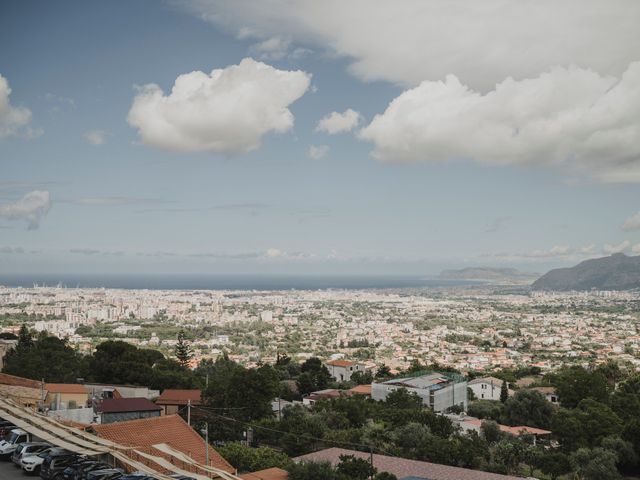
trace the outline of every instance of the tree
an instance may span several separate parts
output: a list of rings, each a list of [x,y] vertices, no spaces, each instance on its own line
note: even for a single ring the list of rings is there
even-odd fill
[[[301,366],[301,373],[297,380],[298,391],[302,394],[306,394],[327,388],[332,378],[327,368],[322,363],[320,359],[316,357],[312,357],[305,361]]]
[[[382,364],[378,369],[375,376],[380,379],[381,378],[386,378],[392,375],[389,367],[385,364]]]
[[[608,406],[589,398],[581,401],[577,409],[569,410],[561,408],[555,413],[552,423],[552,430],[566,451],[570,451],[580,447],[593,447],[598,445],[604,437],[619,435],[623,429],[622,422]]]
[[[82,377],[83,357],[69,346],[67,340],[43,334],[29,347],[24,345],[8,352],[4,359],[3,372],[36,380],[43,379],[47,382],[53,382],[68,383],[75,382],[77,378]]]
[[[602,403],[607,403],[609,394],[607,381],[601,372],[590,372],[579,366],[572,366],[563,369],[551,378],[552,382],[556,389],[561,405],[567,408],[575,408],[584,399],[591,398]]]
[[[510,425],[523,425],[540,428],[547,428],[550,426],[554,408],[546,399],[542,394],[534,390],[519,390],[504,403],[504,418],[506,423]]]
[[[617,480],[622,478],[616,468],[617,456],[615,452],[601,448],[590,449],[582,448],[572,454],[570,458],[571,463],[575,472],[581,480]]]
[[[504,404],[507,400],[509,396],[508,392],[508,388],[506,380],[503,380],[501,387],[500,397],[500,401]]]
[[[357,385],[363,385],[372,383],[374,378],[372,373],[369,371],[364,372],[358,371],[353,373],[351,377],[351,381]]]
[[[494,421],[489,420],[489,421],[484,420],[481,424],[481,433],[485,440],[489,443],[495,443],[499,441],[503,436],[498,424]]]
[[[126,342],[110,340],[98,345],[93,355],[89,360],[89,370],[88,375],[93,381],[101,383],[141,385],[148,385],[149,381],[153,374],[152,367],[157,362],[164,359],[164,355],[158,351],[150,349],[140,349]]]
[[[544,451],[541,455],[536,458],[535,466],[552,479],[550,480],[555,480],[560,476],[571,471],[571,464],[568,456],[561,452],[555,451]]]
[[[338,473],[350,480],[366,480],[377,473],[377,469],[367,460],[350,455],[339,455],[340,463],[338,464],[336,469]]]
[[[16,346],[17,349],[27,349],[33,347],[34,343],[31,333],[27,327],[25,323],[23,323],[20,328],[18,336],[18,342]]]
[[[266,447],[253,448],[238,442],[232,442],[216,448],[219,453],[240,472],[251,472],[276,467],[285,469],[290,465],[291,461],[289,457],[285,454]]]
[[[504,404],[498,401],[490,400],[483,400],[485,399],[475,401],[469,404],[467,411],[469,415],[482,419],[489,419],[499,421],[504,413]]]
[[[398,410],[409,409],[418,409],[422,407],[422,399],[414,392],[410,392],[405,388],[399,388],[389,393],[385,401],[387,407]]]
[[[178,340],[174,351],[175,355],[179,362],[182,366],[187,367],[192,357],[193,359],[193,352],[190,345],[185,340],[185,334],[184,330],[180,330],[177,338]]]

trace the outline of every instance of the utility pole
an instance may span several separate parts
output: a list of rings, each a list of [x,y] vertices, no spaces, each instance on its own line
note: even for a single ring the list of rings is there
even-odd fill
[[[188,410],[187,415],[187,422],[190,427],[191,413],[191,401],[192,400],[188,399],[188,403],[187,406]]]

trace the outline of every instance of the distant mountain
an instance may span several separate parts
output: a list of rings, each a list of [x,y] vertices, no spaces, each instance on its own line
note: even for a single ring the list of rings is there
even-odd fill
[[[628,256],[622,253],[617,253],[607,257],[586,260],[573,267],[556,269],[550,271],[531,284],[534,290],[554,290],[558,291],[575,290],[627,290],[640,288],[640,256]]]
[[[514,268],[471,267],[457,270],[444,270],[440,273],[439,278],[449,280],[474,280],[495,283],[530,283],[537,278],[538,274],[534,274],[522,272]]]

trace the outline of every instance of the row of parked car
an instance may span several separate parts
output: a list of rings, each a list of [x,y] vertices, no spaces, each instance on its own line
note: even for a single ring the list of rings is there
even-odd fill
[[[6,422],[0,422],[0,439],[0,460],[11,460],[15,466],[21,468],[25,474],[39,475],[42,480],[156,480],[155,478],[144,473],[126,474],[121,468],[116,468],[95,458],[77,454],[41,441],[27,441],[32,439],[27,433]],[[174,475],[175,480],[194,480],[189,477]]]

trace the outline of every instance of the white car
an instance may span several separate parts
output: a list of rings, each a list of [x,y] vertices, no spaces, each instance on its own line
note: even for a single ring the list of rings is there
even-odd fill
[[[18,444],[29,441],[29,435],[24,430],[18,429],[13,429],[8,436],[6,436],[4,440],[0,441],[0,458],[9,458],[17,448]]]
[[[34,474],[38,474],[40,470],[45,458],[48,454],[51,449],[49,449],[39,453],[30,454],[22,457],[20,461],[20,465],[24,472]]]

